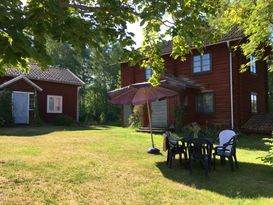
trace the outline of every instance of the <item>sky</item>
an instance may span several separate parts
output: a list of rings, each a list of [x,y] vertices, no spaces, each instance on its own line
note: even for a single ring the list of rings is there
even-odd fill
[[[137,22],[133,24],[129,24],[128,22],[128,32],[131,32],[135,34],[134,38],[132,39],[134,40],[136,44],[135,47],[138,48],[142,45],[143,38],[142,29],[140,25],[139,26],[140,22]]]

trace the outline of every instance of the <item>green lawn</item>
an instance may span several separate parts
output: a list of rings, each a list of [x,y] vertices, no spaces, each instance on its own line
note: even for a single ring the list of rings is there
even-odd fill
[[[169,169],[166,165],[166,153],[159,155],[150,155],[145,152],[150,146],[149,134],[137,133],[130,129],[104,126],[91,129],[75,128],[64,129],[56,127],[0,129],[0,182],[0,204],[142,204],[189,204],[193,205],[208,204],[273,204],[273,168],[262,163],[259,158],[265,154],[267,149],[260,137],[248,136],[240,137],[238,151],[239,169],[232,173],[228,165],[224,166],[218,165],[216,171],[212,172],[207,179],[198,163],[194,168],[192,175],[177,162],[173,163],[173,168]],[[159,134],[155,139],[157,147],[162,148],[162,138]]]

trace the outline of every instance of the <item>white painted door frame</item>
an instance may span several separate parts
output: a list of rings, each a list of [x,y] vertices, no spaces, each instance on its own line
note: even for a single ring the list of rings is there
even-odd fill
[[[14,97],[14,93],[23,93],[28,94],[27,97],[28,95],[27,106],[27,111],[28,109],[27,116],[27,124],[29,124],[29,116],[30,106],[29,108],[30,105],[29,104],[30,94],[34,94],[34,92],[30,92],[16,91],[12,91],[12,113],[13,111],[14,106],[13,108]],[[12,114],[13,116],[13,113]]]

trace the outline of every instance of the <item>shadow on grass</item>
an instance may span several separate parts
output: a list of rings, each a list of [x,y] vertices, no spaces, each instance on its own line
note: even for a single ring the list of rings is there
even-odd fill
[[[9,128],[0,128],[0,137],[2,136],[6,136],[25,137],[31,137],[43,135],[59,131],[76,131],[95,130],[104,130],[109,129],[109,126],[105,125],[100,125],[98,126],[70,126],[72,127],[64,126],[40,126],[36,127],[30,126],[17,126]]]
[[[265,144],[265,140],[266,138],[270,138],[271,136],[253,135],[240,135],[239,134],[238,139],[237,147],[242,149],[257,150],[264,151],[268,151],[269,149],[268,145]]]
[[[209,173],[209,177],[206,177],[204,171],[200,166],[199,163],[195,163],[192,175],[188,170],[184,168],[186,167],[181,165],[176,161],[171,169],[166,165],[166,162],[158,162],[156,165],[165,177],[176,182],[198,189],[202,190],[206,190],[220,194],[232,198],[246,198],[273,197],[273,169],[272,167],[260,164],[246,163],[239,163],[239,169],[231,172],[230,168],[227,164],[223,166],[219,166],[219,160],[217,163],[216,170]]]

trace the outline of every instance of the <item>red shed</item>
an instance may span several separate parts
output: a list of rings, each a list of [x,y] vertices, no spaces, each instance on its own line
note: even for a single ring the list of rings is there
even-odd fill
[[[30,64],[30,68],[27,73],[23,73],[18,69],[8,69],[3,77],[0,77],[0,90],[7,88],[12,91],[12,106],[13,116],[15,124],[27,124],[31,123],[35,116],[35,110],[37,110],[42,120],[46,122],[51,122],[59,115],[66,115],[71,117],[77,121],[79,120],[79,91],[84,82],[68,69],[52,67],[50,67],[46,70],[42,70],[37,64]]]

